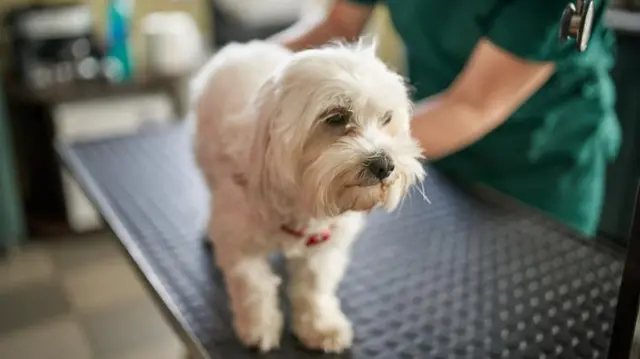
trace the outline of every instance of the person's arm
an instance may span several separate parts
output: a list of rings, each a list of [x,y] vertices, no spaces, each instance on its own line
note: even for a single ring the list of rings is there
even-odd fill
[[[312,19],[310,24],[305,19],[280,33],[274,36],[269,40],[278,42],[293,51],[298,51],[323,45],[334,39],[345,39],[349,41],[356,39],[361,33],[369,18],[373,10],[373,6],[360,4],[347,0],[336,0],[326,17],[318,22]]]
[[[485,39],[480,40],[462,72],[447,91],[434,98],[428,99],[418,105],[412,123],[412,135],[419,141],[428,160],[435,160],[448,155],[466,147],[477,141],[507,120],[514,111],[544,84],[554,72],[554,62],[533,62],[524,60],[508,53]]]
[[[573,43],[559,44],[557,36],[561,15],[566,3],[555,0],[517,1],[505,2],[493,17],[482,20],[481,25],[484,36],[477,44],[465,66],[451,86],[433,101],[426,101],[416,106],[416,112],[412,124],[412,135],[418,139],[424,150],[425,158],[435,160],[461,150],[479,140],[504,122],[530,97],[545,84],[555,71],[555,62],[575,52]],[[528,17],[522,14],[536,14]]]

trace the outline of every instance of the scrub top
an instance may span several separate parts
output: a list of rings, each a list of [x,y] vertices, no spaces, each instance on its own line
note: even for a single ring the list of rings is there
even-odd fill
[[[621,134],[614,106],[615,90],[609,72],[614,63],[613,57],[615,38],[611,30],[604,26],[606,0],[594,0],[595,13],[591,39],[585,53],[578,52],[572,40],[563,46],[558,39],[561,15],[569,0],[386,0],[394,26],[404,43],[409,77],[416,101],[435,95],[446,89],[462,70],[477,41],[484,37],[499,47],[521,58],[534,61],[553,61],[556,65],[556,73],[504,123],[485,137],[468,147],[433,163],[434,167],[464,182],[486,185],[551,215],[586,236],[592,236],[597,231],[604,195],[606,164],[615,158],[620,146]],[[372,6],[377,0],[349,0]]]

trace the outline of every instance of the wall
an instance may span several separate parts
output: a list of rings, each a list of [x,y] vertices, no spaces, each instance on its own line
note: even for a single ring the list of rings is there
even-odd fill
[[[403,75],[405,70],[404,55],[404,51],[402,42],[392,25],[389,12],[386,6],[379,5],[374,12],[371,25],[373,30],[378,35],[380,43],[379,42],[378,56],[389,66]]]

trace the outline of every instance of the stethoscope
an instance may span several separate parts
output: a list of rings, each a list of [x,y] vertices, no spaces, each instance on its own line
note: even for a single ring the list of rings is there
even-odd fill
[[[586,50],[591,33],[594,13],[594,5],[592,0],[576,0],[576,4],[572,3],[567,4],[562,14],[561,23],[559,34],[559,39],[561,44],[565,44],[570,39],[575,39],[576,43],[576,47],[578,51],[582,52]]]

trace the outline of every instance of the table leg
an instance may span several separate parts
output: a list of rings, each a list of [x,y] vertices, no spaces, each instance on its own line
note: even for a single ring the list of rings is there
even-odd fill
[[[631,233],[628,243],[625,265],[621,284],[619,294],[615,320],[613,328],[608,357],[610,359],[623,359],[630,358],[631,351],[640,302],[640,186],[636,194],[636,200]]]

